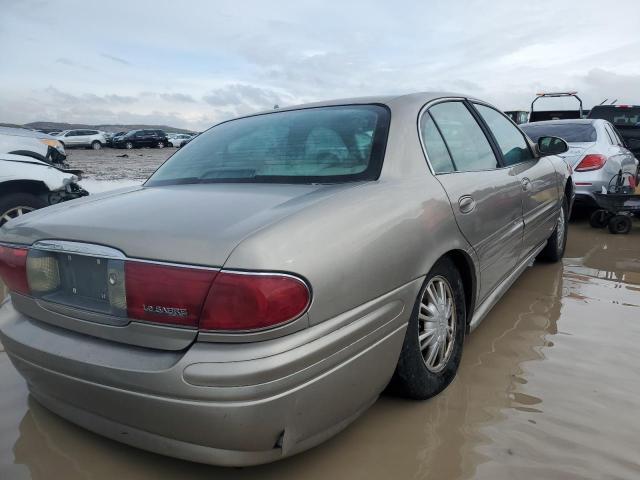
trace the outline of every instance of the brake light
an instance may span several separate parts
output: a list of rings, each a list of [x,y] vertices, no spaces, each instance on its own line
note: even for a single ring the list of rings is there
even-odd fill
[[[202,307],[217,272],[211,270],[180,267],[131,261],[126,261],[125,266],[125,276],[127,315],[130,318],[197,328]]]
[[[200,330],[249,330],[270,327],[288,322],[302,315],[310,304],[310,293],[306,283],[297,277],[281,274],[265,274],[222,271],[215,279],[206,301],[200,322]]]
[[[608,158],[603,155],[599,154],[589,154],[584,157],[576,167],[575,171],[579,172],[584,171],[592,171],[601,169],[605,164]]]
[[[30,292],[27,279],[26,264],[28,249],[24,248],[17,248],[4,246],[0,246],[0,276],[10,291],[28,295]]]
[[[310,290],[302,279],[289,274],[271,273],[220,271],[203,268],[177,266],[131,260],[110,260],[79,255],[69,255],[35,249],[0,246],[0,276],[11,291],[73,306],[133,319],[210,331],[247,331],[280,325],[300,317],[307,309],[311,300]],[[69,283],[69,277],[79,276],[85,283]]]

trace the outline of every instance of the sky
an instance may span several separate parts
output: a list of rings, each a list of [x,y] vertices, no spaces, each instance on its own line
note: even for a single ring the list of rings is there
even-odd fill
[[[605,100],[640,104],[640,1],[461,1],[372,1],[325,0],[213,1],[113,0],[97,2],[66,0],[52,1],[0,0],[0,122],[59,121],[73,123],[147,123],[202,130],[224,119],[260,110],[318,100],[381,94],[398,94],[422,91],[447,91],[467,94],[489,101],[504,110],[527,109],[537,91],[577,90],[588,108]],[[574,104],[566,100],[539,101],[541,108],[572,108]]]

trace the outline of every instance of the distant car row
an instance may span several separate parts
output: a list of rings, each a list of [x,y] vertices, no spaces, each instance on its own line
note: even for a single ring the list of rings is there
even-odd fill
[[[86,129],[76,129],[57,132],[49,132],[48,135],[52,136],[64,146],[68,148],[75,147],[91,148],[97,150],[107,146],[115,148],[124,148],[129,149],[145,147],[157,148],[172,147],[180,148],[186,141],[191,139],[193,135],[189,134],[176,133],[168,134],[161,130],[151,129],[132,130],[127,132],[109,133],[98,130]]]

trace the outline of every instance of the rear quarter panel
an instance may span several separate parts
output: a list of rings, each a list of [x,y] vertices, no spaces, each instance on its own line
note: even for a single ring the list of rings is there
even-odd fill
[[[427,274],[435,262],[448,251],[457,249],[465,251],[474,260],[473,251],[459,231],[448,199],[441,185],[429,171],[417,136],[417,118],[421,105],[409,102],[392,106],[392,120],[384,163],[380,179],[345,190],[323,201],[250,235],[229,256],[224,268],[286,271],[304,276],[312,286],[313,300],[309,312],[309,324],[314,325],[365,303]]]

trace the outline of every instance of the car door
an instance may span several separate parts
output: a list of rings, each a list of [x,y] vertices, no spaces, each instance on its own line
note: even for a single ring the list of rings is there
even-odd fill
[[[134,146],[138,147],[142,147],[146,146],[146,141],[145,132],[143,131],[137,131],[134,135],[133,140]]]
[[[75,146],[79,144],[79,131],[77,130],[71,130],[65,135],[64,140],[65,145],[71,146]]]
[[[624,143],[614,127],[610,123],[605,122],[604,127],[609,137],[613,154],[620,163],[620,168],[625,172],[635,174],[636,172],[638,162],[632,152],[626,148]]]
[[[158,136],[156,132],[151,130],[147,131],[145,131],[146,145],[147,146],[152,147],[156,146],[156,145],[158,141]]]
[[[80,130],[78,131],[77,144],[79,145],[83,145],[85,146],[90,144],[91,142],[91,131],[85,130]]]
[[[521,255],[523,230],[521,188],[520,181],[512,169],[502,167],[486,133],[467,102],[453,99],[443,101],[430,106],[420,119],[421,134],[432,170],[448,195],[458,225],[462,233],[475,250],[480,264],[480,302],[514,269]]]
[[[474,101],[474,106],[486,124],[500,151],[503,166],[510,167],[512,172],[517,176],[521,184],[522,196],[522,212],[524,223],[523,248],[522,255],[526,256],[534,249],[546,241],[554,230],[559,216],[560,200],[558,188],[558,176],[551,160],[545,157],[537,158],[534,154],[524,134],[502,113],[490,106]]]

